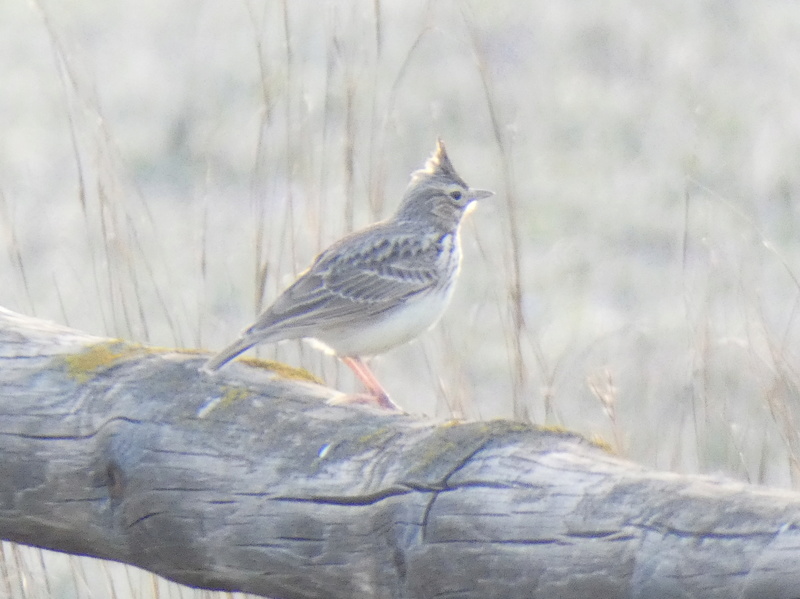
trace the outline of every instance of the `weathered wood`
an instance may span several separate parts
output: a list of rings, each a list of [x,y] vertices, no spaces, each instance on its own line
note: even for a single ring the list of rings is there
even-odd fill
[[[88,335],[0,310],[0,537],[21,543],[132,563],[182,583],[208,588],[241,590],[278,598],[456,597],[463,598],[675,598],[800,598],[800,495],[711,479],[653,472],[611,456],[577,436],[505,422],[436,424],[362,408],[325,405],[333,391],[245,365],[233,365],[216,380],[197,373],[202,355],[154,349]]]

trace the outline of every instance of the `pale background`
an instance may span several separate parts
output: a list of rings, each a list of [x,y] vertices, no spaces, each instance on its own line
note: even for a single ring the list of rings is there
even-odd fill
[[[220,349],[322,249],[348,231],[391,214],[413,169],[421,167],[441,135],[457,170],[473,187],[494,189],[498,196],[483,203],[463,228],[465,264],[452,306],[439,326],[418,341],[374,360],[374,368],[397,402],[412,413],[441,418],[526,418],[536,423],[562,426],[608,442],[616,451],[649,467],[726,476],[781,487],[798,486],[800,371],[798,192],[800,188],[800,4],[776,1],[664,0],[481,2],[431,1],[83,0],[70,2],[0,1],[0,305],[95,333],[163,346]],[[133,569],[2,545],[0,597],[195,596],[193,592],[143,578]],[[313,349],[292,343],[260,349],[259,355],[303,366],[345,391],[359,388],[350,373]]]

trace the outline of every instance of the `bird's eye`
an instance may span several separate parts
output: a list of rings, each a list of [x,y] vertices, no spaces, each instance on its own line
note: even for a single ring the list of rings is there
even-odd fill
[[[462,192],[458,190],[456,190],[449,193],[450,197],[457,201],[461,199],[462,197]]]

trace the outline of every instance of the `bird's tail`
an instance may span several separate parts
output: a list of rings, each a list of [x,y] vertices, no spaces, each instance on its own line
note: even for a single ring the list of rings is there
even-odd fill
[[[212,374],[227,363],[260,341],[249,336],[243,336],[230,345],[225,348],[208,360],[200,369],[207,373]]]

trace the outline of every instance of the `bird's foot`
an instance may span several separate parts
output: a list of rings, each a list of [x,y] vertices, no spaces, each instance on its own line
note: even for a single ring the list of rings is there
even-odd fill
[[[346,395],[340,400],[335,403],[375,404],[384,409],[396,412],[403,413],[402,409],[390,399],[389,395],[379,382],[366,363],[360,357],[340,357],[343,363],[347,365],[356,375],[360,379],[367,389],[369,393],[363,394]]]

